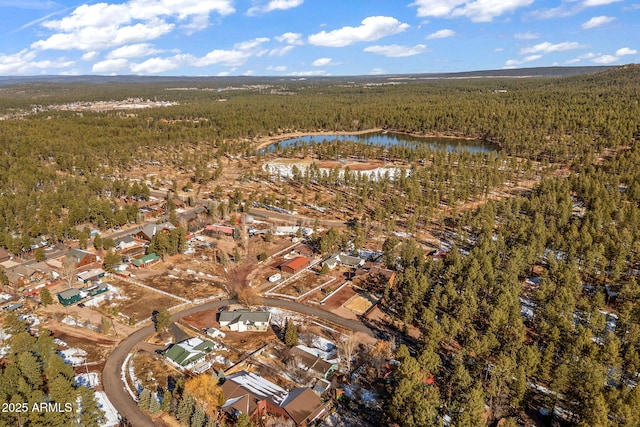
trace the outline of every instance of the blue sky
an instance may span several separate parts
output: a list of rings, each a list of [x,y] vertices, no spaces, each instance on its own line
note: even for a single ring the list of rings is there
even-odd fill
[[[127,74],[208,76],[227,75],[285,75],[289,76],[354,75],[449,72],[546,66],[613,65],[640,62],[640,1],[613,0],[227,0],[112,0],[87,2],[64,0],[0,0],[0,75],[67,75],[80,74],[123,75]]]

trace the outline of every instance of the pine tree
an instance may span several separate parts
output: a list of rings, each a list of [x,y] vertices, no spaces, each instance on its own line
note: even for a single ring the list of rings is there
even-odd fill
[[[191,417],[194,411],[194,398],[187,394],[183,394],[178,404],[176,415],[176,417],[181,424],[189,426],[190,424]]]
[[[203,427],[203,426],[205,422],[205,413],[203,409],[200,405],[195,405],[195,409],[191,418],[191,427]]]
[[[149,404],[149,412],[152,414],[157,414],[161,409],[160,403],[159,403],[157,395],[155,393],[151,393]]]
[[[151,393],[149,389],[145,387],[140,394],[138,400],[138,405],[142,410],[147,411],[148,411],[150,407],[151,397],[152,399]]]
[[[235,426],[238,427],[253,427],[254,425],[249,416],[249,415],[243,413],[237,418]]]
[[[170,325],[172,321],[170,312],[166,308],[162,307],[159,311],[155,312],[153,318],[155,329],[158,332],[162,332]]]
[[[287,320],[285,325],[284,336],[284,343],[288,346],[292,347],[298,344],[299,339],[297,326],[291,321]]]
[[[49,289],[45,288],[40,291],[40,300],[42,304],[46,307],[51,304],[53,304],[53,299]]]

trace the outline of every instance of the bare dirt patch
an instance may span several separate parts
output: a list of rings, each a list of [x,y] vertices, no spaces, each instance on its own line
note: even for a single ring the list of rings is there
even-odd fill
[[[199,331],[202,331],[206,328],[219,328],[218,317],[218,312],[214,310],[204,310],[194,314],[183,317],[181,321],[186,324]]]
[[[198,273],[192,274],[188,272],[169,271],[158,276],[152,278],[145,281],[147,285],[179,297],[191,300],[205,298],[221,294],[222,290],[214,279],[199,275]]]
[[[170,381],[174,381],[179,378],[183,377],[183,374],[176,369],[167,364],[159,355],[149,353],[145,351],[138,351],[132,356],[131,361],[136,378],[142,383],[143,387],[147,387],[151,390],[155,390],[159,387],[166,389]]]
[[[153,311],[164,307],[169,308],[182,303],[177,299],[149,290],[137,285],[114,278],[109,281],[120,289],[122,293],[128,299],[114,299],[100,306],[100,309],[106,313],[107,308],[117,308],[118,312],[135,320],[139,321],[150,317]]]
[[[307,270],[299,274],[285,285],[275,290],[276,293],[294,297],[298,297],[314,288],[323,284],[331,279],[331,276],[321,275],[311,271]]]
[[[340,307],[357,293],[351,286],[347,285],[342,288],[334,293],[324,304],[323,308],[330,311]]]
[[[359,292],[352,297],[346,302],[344,303],[344,307],[358,315],[362,315],[371,307],[377,302],[377,298],[369,293],[365,292]]]
[[[70,348],[80,348],[87,351],[86,364],[76,368],[76,373],[86,373],[87,370],[91,372],[102,372],[106,358],[118,341],[117,339],[110,338],[99,333],[81,328],[77,328],[54,321],[49,321],[46,326],[51,331],[53,336],[65,342],[68,345],[59,349]]]

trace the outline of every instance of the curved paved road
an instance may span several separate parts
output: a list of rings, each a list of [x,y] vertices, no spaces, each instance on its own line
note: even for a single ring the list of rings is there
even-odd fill
[[[140,411],[135,401],[131,398],[124,385],[121,378],[121,369],[127,356],[138,343],[142,341],[154,331],[153,324],[142,328],[130,335],[119,344],[107,360],[103,373],[103,385],[108,398],[123,418],[127,419],[134,427],[155,427],[156,425],[147,415]],[[343,327],[359,332],[364,332],[374,337],[373,331],[358,321],[344,318],[328,311],[291,301],[263,297],[261,305],[276,307],[298,312],[325,320]],[[238,302],[234,300],[222,300],[210,302],[183,310],[173,315],[173,321],[204,310],[214,309]]]

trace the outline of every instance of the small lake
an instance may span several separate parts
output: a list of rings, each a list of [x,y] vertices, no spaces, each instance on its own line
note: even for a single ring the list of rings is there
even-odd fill
[[[458,151],[468,151],[474,153],[490,153],[498,150],[495,146],[481,142],[477,140],[470,140],[458,138],[419,137],[403,134],[388,132],[372,132],[368,133],[355,135],[321,135],[305,136],[284,140],[269,146],[265,150],[271,152],[275,151],[277,147],[281,148],[323,143],[344,142],[353,142],[379,146],[386,146],[403,145],[424,148],[429,148],[435,151],[445,151],[449,152]]]

